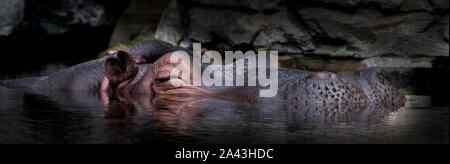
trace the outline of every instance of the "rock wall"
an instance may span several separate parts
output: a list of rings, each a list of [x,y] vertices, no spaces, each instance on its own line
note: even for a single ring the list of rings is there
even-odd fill
[[[0,38],[8,36],[21,22],[23,20],[24,10],[24,0],[1,0],[0,3],[0,8],[1,6],[0,13]]]
[[[59,34],[64,33],[78,27],[103,28],[105,27],[110,28],[114,28],[118,19],[131,1],[132,0],[48,0],[44,1],[40,0],[25,0],[26,2],[25,19],[26,23],[32,24],[36,28],[38,28],[49,34]]]
[[[361,59],[374,58],[369,62],[373,63],[388,60],[384,57],[395,57],[395,61],[401,61],[406,58],[423,57],[448,57],[449,53],[449,0],[443,0],[304,0],[300,1],[290,0],[173,0],[170,6],[166,9],[155,36],[160,40],[187,47],[193,42],[200,42],[209,48],[222,49],[265,49],[276,50],[284,54],[354,58]],[[380,60],[372,61],[379,58]]]
[[[0,47],[3,51],[2,56],[14,57],[10,53],[21,54],[16,56],[24,57],[35,56],[36,51],[40,52],[39,56],[44,57],[47,55],[52,54],[57,57],[66,57],[71,55],[78,56],[96,56],[102,51],[107,48],[110,38],[118,19],[131,1],[132,0],[0,0]]]

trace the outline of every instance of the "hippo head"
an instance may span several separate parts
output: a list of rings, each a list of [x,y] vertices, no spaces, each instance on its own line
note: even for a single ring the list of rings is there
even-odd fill
[[[161,104],[172,105],[178,102],[185,104],[190,104],[207,97],[211,97],[210,92],[199,87],[192,86],[192,79],[184,79],[181,72],[178,77],[171,77],[171,71],[176,67],[183,69],[190,69],[193,65],[184,65],[181,61],[177,63],[170,62],[170,57],[173,55],[177,55],[177,52],[169,53],[161,57],[152,64],[150,65],[136,63],[131,51],[122,50],[117,52],[117,55],[106,60],[105,65],[105,75],[102,82],[100,92],[103,100],[114,98],[127,99],[138,99],[147,103],[157,104],[161,106]],[[174,87],[173,83],[180,84],[180,85]]]
[[[117,92],[122,90],[126,88],[131,80],[135,78],[139,70],[132,57],[128,54],[131,54],[125,50],[120,50],[119,52],[118,50],[116,57],[110,58],[106,60],[105,65],[105,76],[108,81],[108,89],[110,89]]]

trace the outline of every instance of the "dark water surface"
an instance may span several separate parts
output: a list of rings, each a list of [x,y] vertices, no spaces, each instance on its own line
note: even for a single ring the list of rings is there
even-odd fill
[[[54,92],[38,91],[0,88],[0,143],[245,143],[392,143],[449,143],[449,107],[416,109],[410,108],[393,109],[390,105],[352,105],[330,106],[318,108],[292,104],[264,104],[254,105],[218,100],[210,100],[194,105],[180,109],[159,109],[145,103],[129,101],[125,102],[111,102],[106,106],[95,93]]]

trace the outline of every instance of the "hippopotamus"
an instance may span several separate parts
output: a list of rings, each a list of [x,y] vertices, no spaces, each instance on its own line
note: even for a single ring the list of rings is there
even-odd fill
[[[35,90],[85,91],[90,92],[98,92],[102,99],[106,101],[112,98],[142,99],[167,103],[178,102],[194,103],[203,99],[222,99],[259,103],[318,104],[316,105],[331,104],[380,103],[405,104],[405,95],[398,89],[393,87],[386,78],[374,71],[364,70],[353,73],[336,74],[329,72],[312,72],[282,68],[278,69],[279,91],[275,97],[267,98],[258,97],[258,86],[252,87],[245,86],[235,87],[213,86],[194,86],[182,79],[171,79],[168,72],[178,65],[170,62],[170,57],[176,53],[182,51],[192,56],[192,50],[171,46],[157,41],[145,41],[131,48],[121,50],[97,60],[86,62],[44,77],[36,77],[12,80],[1,81],[0,84],[6,87],[17,88],[29,88]],[[172,85],[173,80],[177,80],[184,84],[176,87]],[[192,67],[190,64],[184,67]]]

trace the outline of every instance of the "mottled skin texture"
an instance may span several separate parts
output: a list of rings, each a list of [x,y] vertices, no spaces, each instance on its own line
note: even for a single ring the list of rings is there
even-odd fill
[[[181,50],[193,54],[188,50],[170,46],[154,41],[147,41],[127,50],[123,50],[98,60],[87,62],[53,74],[46,77],[30,78],[5,81],[0,83],[8,87],[29,88],[41,90],[63,90],[100,92],[101,97],[107,103],[111,98],[134,99],[143,99],[150,102],[157,102],[161,105],[168,105],[174,102],[195,103],[200,100],[210,98],[226,99],[254,103],[258,102],[262,103],[285,102],[303,104],[363,103],[381,103],[404,104],[404,95],[399,90],[392,87],[386,79],[375,72],[367,70],[349,74],[335,74],[326,72],[318,73],[287,69],[279,69],[279,88],[278,95],[273,98],[260,98],[258,93],[261,87],[195,87],[191,85],[192,79],[182,79],[180,74],[179,79],[169,79],[170,71],[179,63],[169,63],[170,55],[177,54],[173,51]],[[173,87],[170,82],[182,83],[182,87]],[[182,67],[191,67],[191,65],[185,65]],[[149,65],[144,63],[154,63]]]
[[[282,99],[293,100],[302,103],[320,103],[324,104],[329,103],[360,103],[369,102],[373,103],[388,102],[404,102],[404,96],[402,92],[397,89],[392,87],[390,83],[386,79],[376,72],[368,70],[364,70],[351,74],[343,74],[337,75],[330,73],[319,73],[319,76],[329,76],[325,78],[317,78],[318,74],[309,72],[298,73],[294,76],[292,75],[296,73],[289,73],[282,76],[286,77],[279,77],[282,79],[290,79],[280,85],[280,95]],[[297,94],[288,94],[291,92]]]
[[[337,74],[326,72],[311,72],[288,69],[280,69],[278,73],[279,79],[279,87],[277,96],[272,98],[261,98],[257,96],[262,87],[211,87],[207,90],[217,90],[221,93],[222,97],[226,97],[227,99],[244,100],[251,102],[266,103],[279,103],[277,102],[304,104],[332,104],[365,103],[382,103],[399,104],[403,105],[405,102],[405,96],[402,91],[393,87],[386,79],[375,71],[365,70],[349,74]]]

